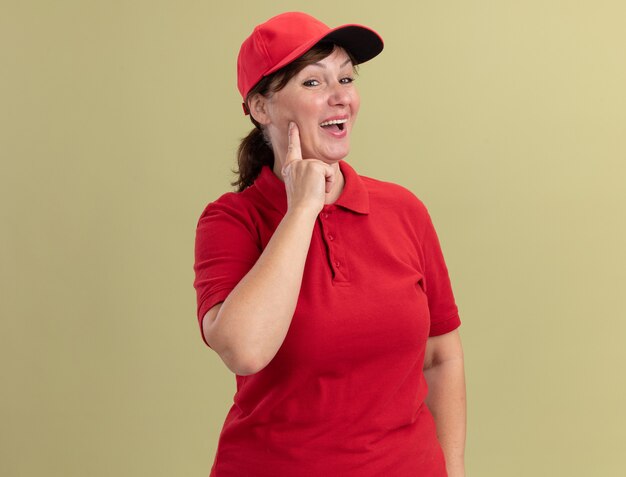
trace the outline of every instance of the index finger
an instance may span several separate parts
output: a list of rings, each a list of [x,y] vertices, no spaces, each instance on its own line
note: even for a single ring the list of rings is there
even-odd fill
[[[287,164],[295,160],[302,160],[302,157],[299,132],[298,126],[293,121],[289,123],[288,136],[288,149],[286,159]]]

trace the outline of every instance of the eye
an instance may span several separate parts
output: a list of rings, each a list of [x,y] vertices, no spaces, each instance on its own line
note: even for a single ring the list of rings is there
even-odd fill
[[[303,85],[307,87],[312,87],[317,86],[321,83],[319,81],[314,79],[310,79],[303,82]]]
[[[355,81],[355,78],[353,77],[345,77],[343,78],[342,78],[338,81],[342,84],[349,84]]]

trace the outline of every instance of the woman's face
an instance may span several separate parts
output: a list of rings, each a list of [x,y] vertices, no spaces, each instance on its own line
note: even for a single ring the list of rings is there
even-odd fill
[[[335,163],[347,156],[349,149],[349,139],[360,105],[360,99],[354,84],[354,68],[350,59],[344,49],[336,47],[331,54],[319,62],[307,66],[291,79],[283,89],[268,96],[266,103],[266,120],[265,124],[276,158],[282,166],[287,152],[289,122],[294,121],[299,129],[303,159],[318,159],[330,164]]]

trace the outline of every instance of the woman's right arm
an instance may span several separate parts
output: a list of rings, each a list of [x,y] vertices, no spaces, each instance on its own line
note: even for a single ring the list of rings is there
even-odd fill
[[[231,292],[225,301],[212,307],[206,314],[203,320],[202,331],[207,342],[220,356],[229,369],[238,375],[248,375],[260,371],[272,360],[285,338],[295,310],[300,289],[304,268],[317,215],[324,204],[325,194],[329,189],[328,185],[335,171],[328,165],[316,159],[302,160],[297,126],[293,125],[289,133],[289,150],[283,174],[287,192],[288,210],[256,263]]]

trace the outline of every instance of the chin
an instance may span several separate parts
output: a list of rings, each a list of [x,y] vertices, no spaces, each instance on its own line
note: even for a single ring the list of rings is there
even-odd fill
[[[338,162],[344,159],[348,156],[349,152],[349,149],[348,151],[344,151],[341,153],[330,156],[332,161],[334,162]]]
[[[328,163],[334,163],[344,159],[349,155],[350,149],[346,147],[347,148],[340,148],[332,150],[320,155],[321,160]]]
[[[347,154],[344,154],[340,155],[334,155],[322,156],[320,159],[321,161],[330,165],[334,164],[339,162],[347,157]]]

